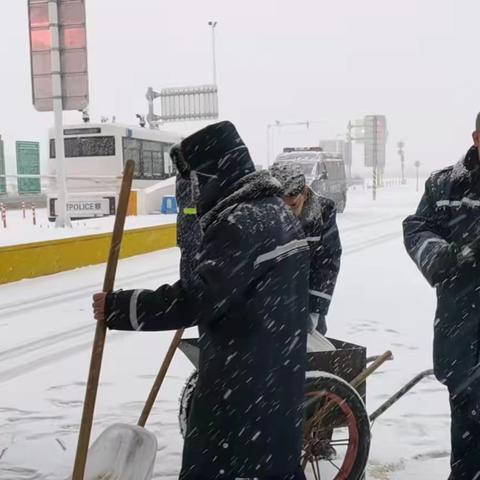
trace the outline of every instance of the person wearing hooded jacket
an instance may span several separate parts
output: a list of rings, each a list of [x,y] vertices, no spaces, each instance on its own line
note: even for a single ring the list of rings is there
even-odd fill
[[[465,157],[456,164],[432,174],[425,184],[425,191],[416,212],[404,220],[404,240],[407,251],[430,285],[436,289],[437,305],[434,326],[434,371],[437,379],[447,387],[450,395],[451,419],[451,472],[449,480],[480,478],[480,278],[480,163],[478,149],[480,145],[480,113],[473,136],[474,145],[469,149]]]
[[[318,195],[306,185],[306,178],[300,166],[294,162],[274,163],[270,168],[271,175],[278,180],[282,186],[282,195],[285,202],[299,219],[310,247],[310,277],[309,302],[311,326],[325,336],[327,329],[326,318],[332,298],[340,268],[342,249],[339,233],[336,222],[336,211],[334,201]]]
[[[200,332],[199,376],[188,421],[180,476],[182,480],[251,478],[292,480],[305,478],[300,465],[302,438],[308,307],[309,248],[299,222],[279,197],[282,188],[267,172],[256,172],[247,149],[231,122],[222,122],[210,126],[185,139],[172,152],[176,164],[185,164],[184,175],[190,174],[203,235],[196,266],[188,286],[181,280],[173,285],[163,285],[155,291],[145,290],[118,291],[107,295],[100,293],[94,295],[94,310],[96,321],[105,321],[110,329],[148,331],[177,329],[198,325]]]

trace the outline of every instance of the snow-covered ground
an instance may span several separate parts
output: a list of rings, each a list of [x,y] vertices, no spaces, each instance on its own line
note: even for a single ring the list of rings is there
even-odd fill
[[[0,286],[0,435],[0,480],[64,479],[70,472],[75,449],[94,326],[91,313],[91,293],[100,288],[104,267],[100,265],[8,285]],[[401,235],[401,220],[416,207],[419,196],[411,186],[396,186],[381,191],[375,204],[371,199],[371,193],[363,190],[351,191],[347,210],[339,219],[344,252],[342,270],[328,320],[330,336],[366,345],[371,355],[391,349],[396,357],[368,380],[367,408],[372,411],[418,372],[431,367],[431,346],[435,301],[434,294],[404,251]],[[449,448],[448,397],[442,386],[432,379],[427,379],[377,420],[374,426],[368,478],[378,480],[436,480],[447,477]],[[108,334],[93,434],[94,439],[106,426],[116,422],[135,423],[171,339],[172,333],[117,333]],[[193,368],[181,353],[177,353],[147,427],[156,435],[159,441],[155,478],[174,479],[178,475],[182,443],[177,424],[178,398],[182,385]],[[174,249],[122,260],[118,269],[117,287],[155,287],[164,282],[174,281],[178,275],[178,251]]]

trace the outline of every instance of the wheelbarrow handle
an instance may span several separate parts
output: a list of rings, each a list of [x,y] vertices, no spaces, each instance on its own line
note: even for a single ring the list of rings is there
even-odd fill
[[[391,397],[386,401],[369,416],[371,424],[382,414],[401,398],[407,393],[415,386],[421,381],[425,378],[434,374],[433,369],[428,369],[418,374]]]
[[[365,382],[368,377],[387,361],[393,359],[393,355],[391,351],[387,351],[379,356],[364,370],[356,377],[350,382],[351,386],[356,389]]]
[[[154,405],[159,391],[164,380],[177,348],[184,332],[184,329],[180,329],[175,334],[170,345],[151,390],[144,407],[138,422],[138,426],[145,427],[147,420]]]

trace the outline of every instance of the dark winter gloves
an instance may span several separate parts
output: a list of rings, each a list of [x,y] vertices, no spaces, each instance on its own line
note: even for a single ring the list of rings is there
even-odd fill
[[[480,238],[477,238],[462,248],[460,252],[459,257],[460,263],[475,263],[480,264]]]
[[[436,286],[451,278],[459,262],[458,256],[459,252],[458,247],[453,243],[446,245],[439,249],[434,258],[430,261],[430,265],[425,265],[425,267],[431,280],[433,286]]]
[[[435,258],[428,267],[430,276],[434,286],[436,286],[447,281],[455,278],[459,268],[470,265],[476,264],[480,265],[480,238],[471,242],[460,249],[455,243],[451,243],[442,248],[436,253]]]

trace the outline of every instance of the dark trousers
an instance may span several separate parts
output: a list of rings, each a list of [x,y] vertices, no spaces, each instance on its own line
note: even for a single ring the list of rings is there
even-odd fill
[[[450,394],[451,418],[451,474],[448,480],[480,480],[480,393],[470,392],[454,396]]]

